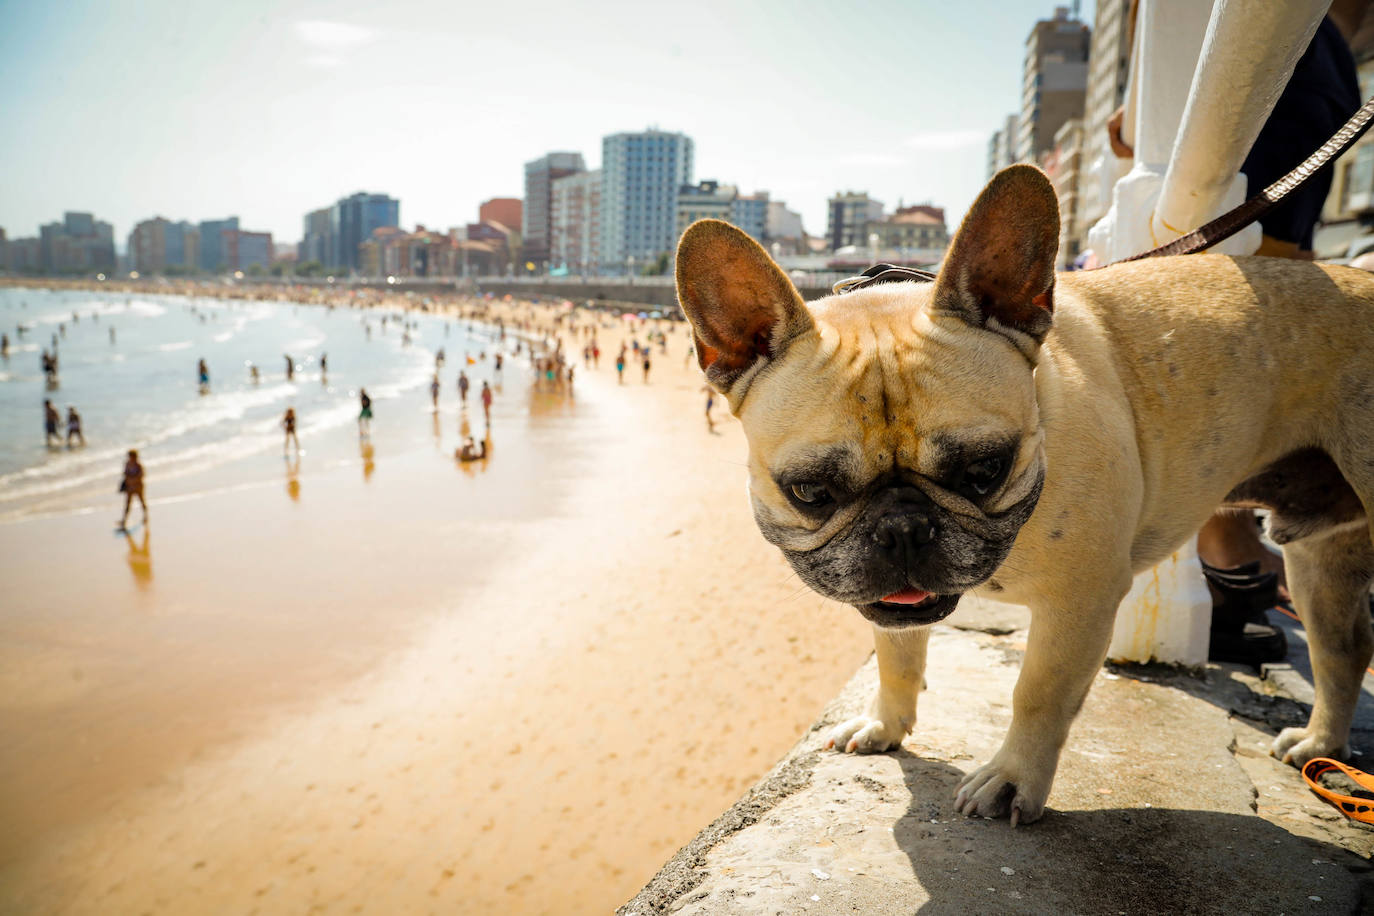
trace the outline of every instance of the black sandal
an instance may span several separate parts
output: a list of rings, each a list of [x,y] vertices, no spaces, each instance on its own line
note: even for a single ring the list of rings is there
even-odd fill
[[[1283,661],[1287,654],[1287,640],[1283,631],[1269,623],[1266,612],[1279,603],[1277,573],[1259,573],[1258,562],[1231,569],[1220,569],[1202,563],[1203,574],[1220,600],[1214,601],[1209,644],[1209,660],[1247,664],[1258,669],[1262,664]]]

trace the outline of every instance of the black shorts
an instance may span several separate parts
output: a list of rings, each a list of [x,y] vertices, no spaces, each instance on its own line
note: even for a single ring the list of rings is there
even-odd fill
[[[1353,55],[1330,17],[1323,20],[1240,169],[1248,178],[1248,196],[1253,196],[1289,172],[1323,145],[1362,104]],[[1329,164],[1260,220],[1263,233],[1278,240],[1297,244],[1301,250],[1312,250],[1313,232],[1332,184],[1333,166]]]

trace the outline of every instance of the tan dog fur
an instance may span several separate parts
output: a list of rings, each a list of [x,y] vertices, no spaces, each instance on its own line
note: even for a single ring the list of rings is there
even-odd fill
[[[1310,722],[1276,737],[1274,753],[1298,765],[1315,756],[1343,753],[1373,639],[1364,600],[1374,569],[1368,508],[1374,493],[1374,278],[1362,271],[1274,259],[1203,255],[1153,259],[1057,277],[1051,272],[1059,224],[1053,189],[1037,169],[1016,165],[997,176],[969,212],[935,283],[887,283],[805,304],[789,280],[749,237],[724,223],[703,221],[685,232],[678,251],[679,298],[693,326],[702,367],[741,420],[750,445],[750,496],[764,533],[794,561],[846,536],[866,509],[858,498],[822,520],[800,510],[776,481],[790,465],[832,448],[857,457],[865,481],[896,474],[914,483],[941,518],[939,533],[984,525],[1043,476],[1043,489],[1003,561],[975,587],[998,599],[1029,605],[1032,620],[1009,733],[995,758],[962,781],[957,800],[962,812],[1029,823],[1041,816],[1069,727],[1107,651],[1116,611],[1135,574],[1169,555],[1228,498],[1253,505],[1266,501],[1236,487],[1286,456],[1324,450],[1349,485],[1317,486],[1320,493],[1355,493],[1355,500],[1279,494],[1299,503],[1284,551],[1294,603],[1308,630],[1317,694]],[[867,714],[836,727],[830,741],[847,751],[882,752],[896,747],[915,725],[917,694],[922,684],[930,628],[874,626],[881,685]],[[976,505],[940,487],[940,441],[982,433],[1016,438],[1015,460],[998,491]]]

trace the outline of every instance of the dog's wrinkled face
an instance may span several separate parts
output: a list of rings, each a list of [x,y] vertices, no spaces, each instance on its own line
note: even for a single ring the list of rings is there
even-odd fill
[[[1049,328],[1058,227],[1057,201],[1048,180],[1036,169],[1020,165],[999,174],[970,209],[935,283],[886,283],[804,304],[789,280],[750,237],[724,223],[705,220],[689,228],[678,248],[678,296],[693,327],[698,358],[711,383],[726,395],[750,442],[751,499],[759,527],[809,586],[825,596],[852,604],[879,626],[902,627],[929,624],[951,614],[962,593],[987,581],[1006,558],[1017,534],[1035,507],[1046,471],[1033,376],[1040,341]]]
[[[804,582],[823,595],[856,606],[867,618],[885,627],[931,623],[952,613],[960,594],[986,581],[1004,560],[1019,529],[1033,510],[1045,472],[1030,362],[1011,342],[954,318],[929,315],[930,284],[902,283],[878,286],[813,303],[814,330],[791,342],[772,367],[755,378],[738,412],[750,444],[750,490],[756,520],[765,538],[780,548]]]

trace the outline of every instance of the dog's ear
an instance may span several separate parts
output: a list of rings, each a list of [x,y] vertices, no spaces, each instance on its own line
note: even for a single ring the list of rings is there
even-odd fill
[[[1023,349],[1034,349],[1050,329],[1053,304],[1054,268],[1058,248],[1060,223],[1057,197],[1049,178],[1035,166],[1017,164],[999,171],[977,198],[963,220],[940,269],[933,298],[933,311],[957,315],[971,324],[1006,334]]]
[[[709,382],[727,396],[741,379],[781,351],[788,341],[815,326],[798,290],[762,247],[742,230],[720,220],[699,220],[684,232],[676,251],[676,280],[678,300],[692,327],[697,358]]]

